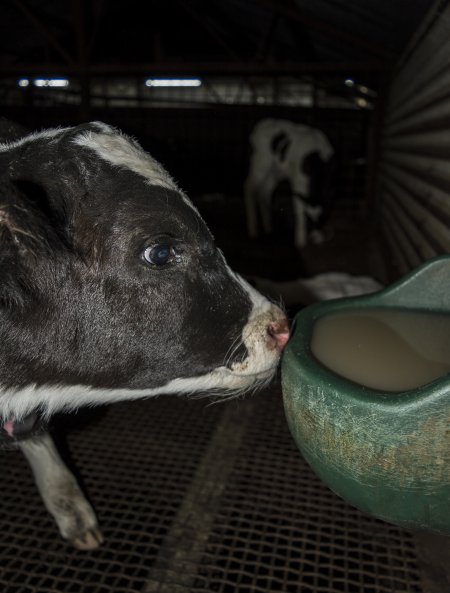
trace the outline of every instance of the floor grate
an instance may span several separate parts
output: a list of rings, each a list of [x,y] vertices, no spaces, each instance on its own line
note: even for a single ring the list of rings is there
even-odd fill
[[[97,510],[106,541],[102,549],[89,553],[74,550],[61,541],[39,498],[30,473],[19,452],[1,452],[3,478],[0,488],[2,503],[0,521],[0,589],[2,593],[214,593],[423,593],[414,542],[410,533],[362,514],[333,494],[316,478],[295,448],[285,421],[278,384],[258,396],[224,404],[208,405],[207,400],[191,400],[172,396],[112,406],[95,414],[81,429],[76,421],[66,435],[72,459]]]

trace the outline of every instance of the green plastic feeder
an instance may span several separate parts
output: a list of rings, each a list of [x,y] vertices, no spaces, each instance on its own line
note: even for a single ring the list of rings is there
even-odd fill
[[[369,388],[334,373],[312,354],[311,343],[315,324],[324,317],[343,313],[387,310],[450,316],[450,256],[444,256],[429,261],[395,284],[375,294],[322,302],[306,308],[297,315],[293,335],[285,351],[282,364],[282,380],[285,411],[290,431],[301,452],[316,473],[333,491],[356,507],[379,518],[406,528],[426,530],[450,535],[450,374],[445,375],[415,389],[393,392]]]

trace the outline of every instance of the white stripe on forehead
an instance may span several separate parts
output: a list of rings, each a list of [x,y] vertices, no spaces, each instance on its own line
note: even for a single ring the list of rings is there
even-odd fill
[[[46,130],[25,135],[17,140],[9,142],[0,143],[0,152],[3,152],[37,140],[45,139],[51,140],[65,132],[71,129],[67,127],[65,128],[59,128]]]
[[[89,131],[82,133],[73,140],[75,144],[92,150],[104,160],[115,166],[128,169],[147,179],[153,185],[158,185],[165,188],[178,191],[178,187],[174,181],[161,165],[152,157],[141,149],[138,144],[117,132],[112,134],[104,133],[98,133]]]
[[[93,150],[99,157],[115,166],[128,169],[145,178],[150,185],[156,185],[168,189],[176,191],[182,198],[184,202],[198,214],[198,210],[182,191],[178,187],[176,183],[162,165],[142,149],[137,142],[116,131],[112,133],[98,133],[89,131],[81,134],[72,141],[78,145]]]

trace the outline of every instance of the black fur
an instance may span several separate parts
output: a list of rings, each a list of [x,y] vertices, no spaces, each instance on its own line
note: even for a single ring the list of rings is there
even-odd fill
[[[251,309],[249,297],[227,268],[204,222],[176,191],[147,183],[145,179],[129,170],[113,167],[88,149],[75,145],[72,141],[83,131],[96,128],[86,125],[68,130],[53,138],[38,138],[0,151],[0,384],[4,387],[16,387],[31,384],[82,384],[98,387],[152,388],[162,385],[174,378],[197,376],[222,365],[229,348],[241,332]],[[179,255],[177,261],[160,268],[148,264],[142,256],[145,247],[159,242],[170,243]],[[10,141],[22,135],[12,128],[4,137]]]

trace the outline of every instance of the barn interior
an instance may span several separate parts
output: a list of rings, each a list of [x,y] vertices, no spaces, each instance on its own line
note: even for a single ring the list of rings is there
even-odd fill
[[[176,0],[121,3],[114,0],[6,0],[0,4],[0,115],[35,130],[101,120],[128,133],[165,166],[201,212],[231,266],[273,298],[283,298],[282,290],[289,284],[288,315],[317,300],[364,290],[357,280],[363,276],[384,287],[424,262],[449,251],[450,243],[449,46],[450,9],[448,0],[315,0]],[[52,425],[57,439],[97,510],[106,542],[96,550],[80,552],[61,540],[41,501],[20,451],[1,452],[4,478],[1,484],[0,582],[3,593],[164,593],[207,592],[234,593],[443,593],[450,588],[448,539],[441,535],[413,532],[371,517],[342,500],[315,476],[293,443],[284,416],[279,379],[262,393],[227,402],[170,396],[109,406],[54,418]],[[310,194],[303,197],[320,215],[303,215],[307,238],[299,244],[296,233],[299,223],[291,179],[278,180],[270,201],[271,230],[264,231],[259,210],[256,236],[250,236],[244,195],[252,157],[251,135],[258,123],[266,119],[288,121],[322,131],[333,148],[333,157],[306,172]],[[267,142],[268,156],[286,159],[292,140],[277,131]],[[339,274],[338,285],[328,286],[329,273]]]

